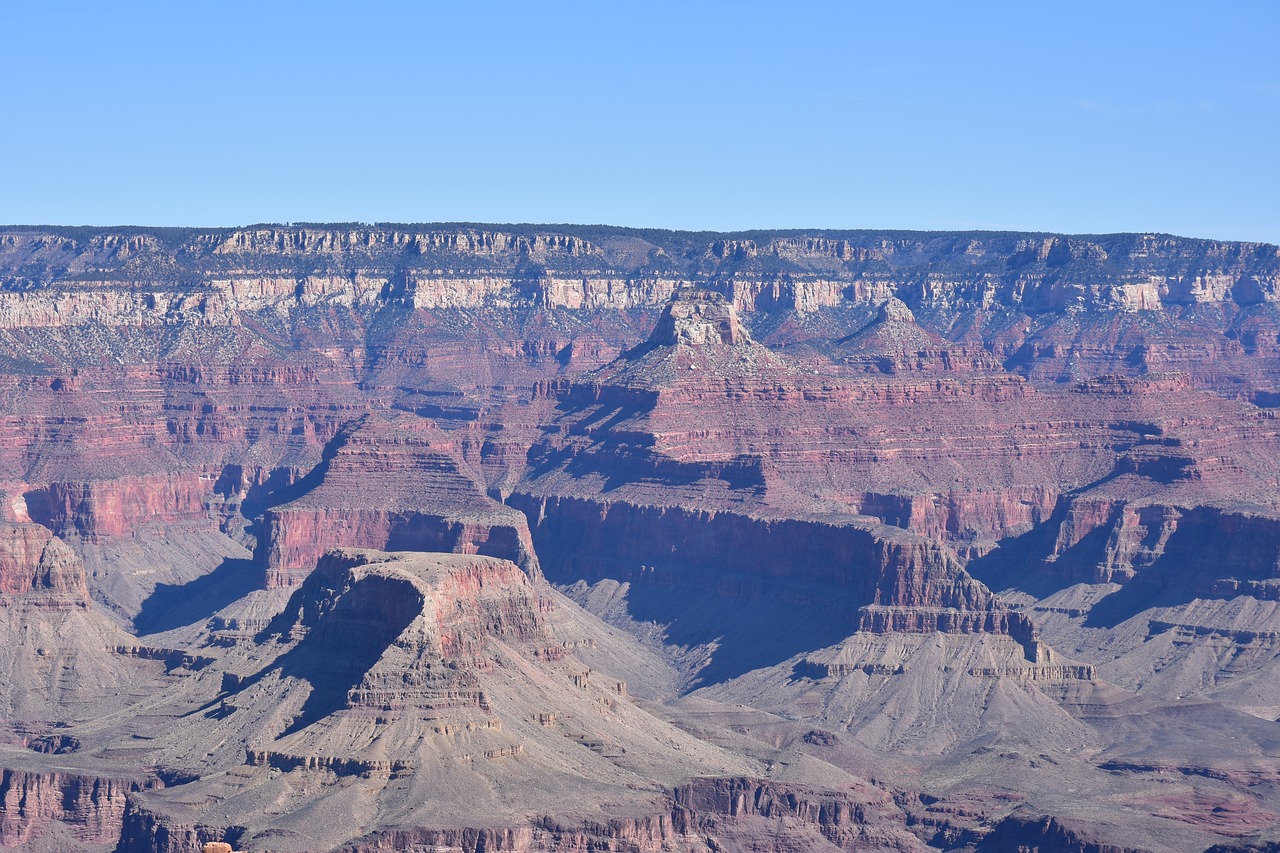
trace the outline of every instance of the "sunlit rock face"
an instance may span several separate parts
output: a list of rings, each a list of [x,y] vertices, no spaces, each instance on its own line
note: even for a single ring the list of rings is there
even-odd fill
[[[657,345],[734,345],[750,341],[750,337],[742,325],[735,309],[721,293],[693,288],[684,288],[677,292],[664,310],[650,338],[650,343]]]

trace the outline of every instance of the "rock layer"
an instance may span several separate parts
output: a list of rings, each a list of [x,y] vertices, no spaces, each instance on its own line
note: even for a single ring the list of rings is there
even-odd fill
[[[536,575],[537,566],[524,517],[489,498],[480,477],[464,462],[458,441],[423,419],[411,417],[365,419],[339,435],[327,448],[324,461],[311,475],[318,483],[293,501],[272,507],[265,515],[259,558],[268,588],[298,585],[325,551],[338,547],[458,552],[489,555],[513,560]]]
[[[89,777],[68,773],[45,773],[5,769],[0,771],[0,846],[19,847],[36,843],[54,823],[68,827],[74,840],[87,845],[113,844],[120,838],[128,795],[140,788],[135,780]]]

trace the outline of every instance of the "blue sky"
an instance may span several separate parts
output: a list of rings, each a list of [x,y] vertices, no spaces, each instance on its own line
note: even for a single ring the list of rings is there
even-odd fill
[[[561,3],[261,2],[70,3],[53,1],[0,6],[0,223],[230,225],[264,221],[413,221],[570,222],[719,230],[786,227],[1047,230],[1072,232],[1161,231],[1187,235],[1280,242],[1280,2],[1022,2]]]

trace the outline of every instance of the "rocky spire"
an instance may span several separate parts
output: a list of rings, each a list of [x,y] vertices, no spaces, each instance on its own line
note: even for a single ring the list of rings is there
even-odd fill
[[[879,307],[877,320],[883,322],[915,323],[916,319],[910,308],[902,301],[895,297],[891,297]]]
[[[685,287],[677,291],[665,309],[649,340],[650,345],[735,345],[752,342],[750,336],[740,321],[733,305],[720,293],[693,287]]]

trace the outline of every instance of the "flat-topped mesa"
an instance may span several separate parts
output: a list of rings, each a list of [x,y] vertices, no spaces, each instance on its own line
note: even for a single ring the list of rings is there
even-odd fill
[[[523,515],[490,499],[479,476],[466,465],[457,441],[429,420],[410,415],[385,414],[365,417],[348,427],[330,446],[316,485],[290,502],[271,508],[265,515],[258,557],[267,589],[299,585],[327,550],[342,547],[483,554],[513,560],[535,577],[539,570]]]
[[[296,713],[291,730],[250,756],[250,763],[265,764],[291,756],[323,756],[352,761],[383,757],[364,754],[342,735],[341,720],[355,715],[365,726],[372,711],[386,724],[407,708],[416,719],[444,714],[454,723],[484,725],[490,713],[480,676],[493,671],[500,656],[500,646],[533,660],[559,659],[563,649],[551,637],[541,615],[548,607],[524,572],[511,561],[477,555],[338,549],[326,553],[280,613],[258,638],[260,642],[272,637],[291,648],[275,662],[278,674],[296,677],[311,684],[311,694]],[[285,687],[258,684],[258,679],[231,678],[228,682],[235,691],[226,701],[229,708],[248,708],[257,703],[278,704]],[[300,730],[336,714],[309,736]]]
[[[649,339],[650,346],[692,345],[697,346],[736,345],[753,342],[742,323],[733,304],[720,293],[687,286],[676,291]]]
[[[377,657],[347,698],[354,704],[432,704],[442,699],[437,693],[443,688],[447,702],[460,698],[451,692],[474,693],[473,671],[490,671],[494,665],[489,640],[518,644],[546,644],[550,638],[541,616],[541,601],[527,576],[510,561],[482,556],[340,549],[322,556],[312,578],[298,593],[300,619],[290,630],[292,634],[315,635],[314,649],[323,651],[328,642],[372,642]],[[441,671],[440,662],[452,663]]]

